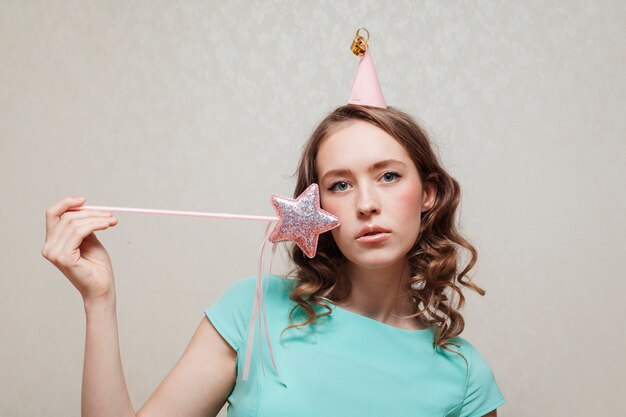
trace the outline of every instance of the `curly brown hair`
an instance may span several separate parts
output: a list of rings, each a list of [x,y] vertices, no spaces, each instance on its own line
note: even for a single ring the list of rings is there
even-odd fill
[[[485,291],[465,276],[476,265],[477,251],[457,230],[455,223],[455,213],[460,200],[460,188],[458,182],[444,170],[432,149],[430,140],[424,129],[408,114],[392,107],[381,108],[350,104],[338,107],[325,117],[315,129],[304,146],[297,170],[293,175],[298,175],[293,198],[299,196],[311,183],[317,183],[316,158],[321,141],[346,122],[360,120],[370,123],[382,129],[403,145],[416,166],[422,183],[430,183],[436,187],[435,203],[431,209],[423,212],[418,238],[406,256],[411,269],[409,280],[401,284],[401,290],[411,295],[415,313],[403,318],[414,318],[425,327],[435,329],[434,346],[462,355],[446,345],[460,346],[449,340],[462,332],[465,325],[463,317],[459,312],[465,301],[460,285],[471,288],[483,296]],[[317,323],[317,319],[332,314],[332,309],[322,301],[336,302],[346,299],[350,295],[351,284],[349,279],[342,271],[341,265],[345,260],[331,233],[322,233],[319,237],[317,250],[315,258],[308,258],[296,244],[289,249],[289,257],[295,266],[286,274],[294,280],[294,287],[288,298],[297,303],[289,312],[289,319],[293,324],[293,314],[299,308],[306,314],[307,320],[289,326],[282,331]],[[461,248],[467,249],[472,254],[468,265],[459,272],[458,262]],[[328,311],[319,315],[313,305],[324,308]],[[453,292],[459,296],[456,308],[453,302]]]

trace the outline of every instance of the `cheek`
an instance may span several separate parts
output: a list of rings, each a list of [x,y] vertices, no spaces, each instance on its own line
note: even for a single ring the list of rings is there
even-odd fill
[[[324,210],[340,218],[341,219],[342,212],[346,209],[342,205],[340,199],[334,198],[331,196],[327,196],[322,194],[320,197],[320,207]]]
[[[415,241],[419,235],[419,230],[421,226],[421,191],[419,185],[408,187],[408,188],[398,195],[398,199],[400,206],[397,211],[397,222],[403,226],[401,229],[402,240],[406,245],[405,249],[408,250],[414,245]]]
[[[409,219],[417,217],[418,220],[420,218],[421,204],[421,188],[416,184],[406,188],[398,196],[398,201],[400,205],[399,209],[405,217],[408,217]]]
[[[338,217],[341,223],[337,228],[331,229],[331,233],[336,242],[341,241],[343,232],[347,228],[341,226],[345,223],[345,213],[346,208],[342,206],[339,201],[322,197],[320,200],[320,207],[324,210]]]
[[[403,189],[397,196],[398,205],[395,211],[397,216],[396,219],[397,224],[403,225],[402,229],[407,238],[413,239],[415,234],[419,233],[419,229],[421,224],[421,212],[422,204],[421,197],[422,191],[420,188],[419,184],[413,184],[405,189]]]

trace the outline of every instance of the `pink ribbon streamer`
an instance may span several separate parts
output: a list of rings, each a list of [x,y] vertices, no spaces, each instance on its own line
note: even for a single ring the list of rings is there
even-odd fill
[[[259,326],[259,346],[260,358],[263,373],[265,377],[265,371],[263,363],[262,336],[261,329],[264,329],[266,340],[272,363],[281,382],[286,386],[286,384],[282,378],[277,368],[272,349],[268,329],[265,305],[263,301],[264,297],[263,291],[267,292],[267,284],[264,291],[262,281],[263,273],[263,259],[265,244],[268,240],[268,234],[272,222],[268,222],[259,253],[258,260],[258,267],[256,288],[252,311],[249,323],[247,343],[245,363],[244,364],[243,380],[248,380],[254,337],[254,329],[258,312]],[[270,257],[269,274],[271,277],[271,271],[273,258],[278,244],[273,243]],[[261,321],[261,313],[263,316],[263,321]]]

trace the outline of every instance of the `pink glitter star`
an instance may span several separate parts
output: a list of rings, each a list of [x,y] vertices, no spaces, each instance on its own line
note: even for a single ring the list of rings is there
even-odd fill
[[[307,189],[298,196],[296,200],[274,195],[271,196],[271,201],[279,217],[278,222],[269,238],[270,242],[275,242],[287,240],[293,240],[309,258],[313,258],[316,253],[319,235],[340,225],[339,218],[320,208],[319,189],[317,183],[312,183]]]

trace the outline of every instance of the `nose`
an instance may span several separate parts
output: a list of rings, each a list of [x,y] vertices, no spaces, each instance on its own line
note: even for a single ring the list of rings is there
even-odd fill
[[[362,216],[368,216],[380,212],[380,208],[378,196],[376,195],[374,190],[366,186],[361,188],[358,194],[357,201],[356,205],[358,214]]]

